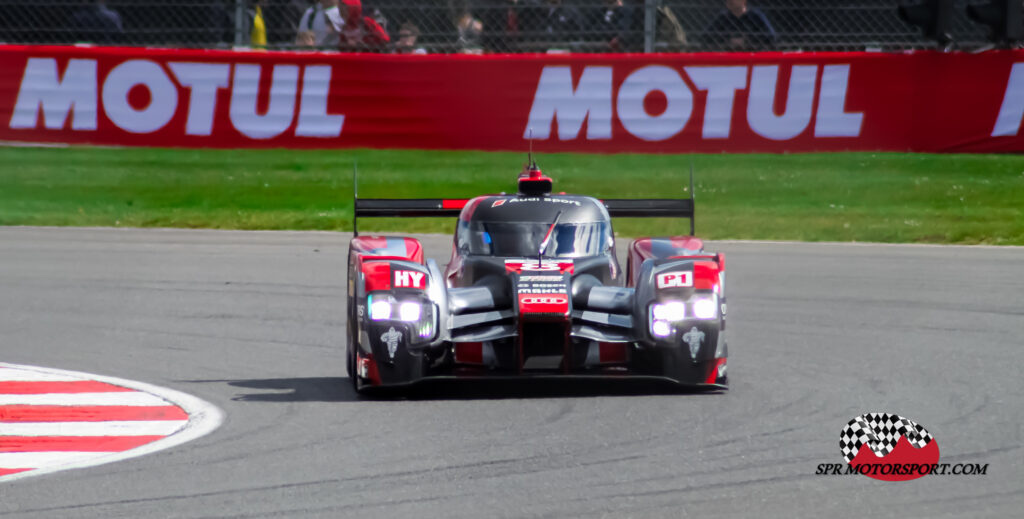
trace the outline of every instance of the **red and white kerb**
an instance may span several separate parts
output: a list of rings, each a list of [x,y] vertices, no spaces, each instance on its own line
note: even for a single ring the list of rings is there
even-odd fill
[[[0,482],[34,473],[42,473],[101,464],[140,455],[176,445],[212,431],[221,421],[220,411],[206,403],[173,390],[105,377],[89,378],[87,374],[0,363]],[[167,398],[188,400],[195,415]],[[117,382],[131,383],[154,391],[128,387]]]

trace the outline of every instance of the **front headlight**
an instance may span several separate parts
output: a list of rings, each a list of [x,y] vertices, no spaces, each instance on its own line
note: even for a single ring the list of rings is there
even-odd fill
[[[696,294],[686,302],[680,301],[669,301],[653,303],[650,307],[649,316],[649,328],[652,335],[658,338],[670,337],[683,322],[695,319],[706,320],[718,318],[718,296],[714,294]]]
[[[680,301],[668,301],[670,302],[656,303],[652,304],[650,308],[649,318],[650,332],[655,337],[662,338],[670,336],[674,331],[673,323],[679,322],[684,320],[686,316],[686,311],[685,304]]]
[[[389,298],[379,298],[375,300],[372,295],[367,297],[370,301],[369,305],[370,311],[370,316],[372,320],[387,320],[391,318],[392,308],[392,304]]]
[[[672,329],[668,322],[659,320],[654,320],[651,325],[651,331],[654,336],[659,337],[666,337],[672,333]]]
[[[404,302],[399,305],[399,317],[401,321],[411,322],[420,320],[421,312],[422,314],[422,307],[420,303],[416,302]]]
[[[390,294],[385,293],[369,294],[367,300],[369,309],[370,319],[374,321],[398,321],[412,324],[413,335],[411,343],[420,343],[433,338],[436,327],[434,305],[428,301],[418,300],[408,300],[400,301]]]
[[[654,304],[652,307],[652,312],[655,319],[667,321],[679,321],[685,319],[685,307],[684,303],[676,301],[671,302]]]
[[[693,301],[693,313],[696,318],[701,319],[714,319],[717,315],[717,306],[718,308],[717,296],[713,296],[709,298],[705,297],[698,298]]]

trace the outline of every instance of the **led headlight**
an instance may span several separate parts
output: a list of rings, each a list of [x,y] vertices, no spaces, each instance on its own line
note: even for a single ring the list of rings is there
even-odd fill
[[[656,320],[673,321],[679,321],[685,319],[685,305],[681,302],[673,301],[675,302],[662,303],[654,304],[652,307],[652,314]]]
[[[415,300],[408,300],[400,301],[388,293],[377,293],[368,295],[367,301],[370,319],[374,321],[399,321],[411,324],[413,332],[410,339],[413,344],[429,341],[435,334],[436,323],[435,308],[429,301]]]
[[[372,295],[368,297],[369,300],[370,316],[372,320],[387,320],[391,318],[392,311],[390,298],[378,298],[375,300]]]
[[[417,302],[404,302],[399,305],[399,318],[403,321],[411,322],[420,320],[422,309],[421,304]]]
[[[672,333],[672,329],[668,322],[661,320],[656,320],[652,322],[651,328],[652,334],[658,337],[666,337]]]
[[[693,312],[695,317],[699,319],[712,319],[716,317],[717,313],[717,297],[714,296],[709,298],[698,298],[693,301]]]

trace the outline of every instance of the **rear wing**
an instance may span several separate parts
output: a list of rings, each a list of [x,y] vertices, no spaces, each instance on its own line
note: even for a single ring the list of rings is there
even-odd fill
[[[615,217],[676,217],[689,219],[691,236],[695,234],[695,203],[691,190],[691,198],[685,199],[606,199],[602,200],[608,211],[610,216]]]
[[[354,185],[354,210],[353,229],[354,235],[358,236],[358,217],[458,217],[469,199],[359,199],[358,194],[358,186]],[[690,178],[690,197],[685,199],[605,199],[601,200],[612,217],[676,217],[690,219],[690,236],[695,235],[695,202],[693,184],[693,171],[691,165]],[[356,184],[356,173],[353,178]]]

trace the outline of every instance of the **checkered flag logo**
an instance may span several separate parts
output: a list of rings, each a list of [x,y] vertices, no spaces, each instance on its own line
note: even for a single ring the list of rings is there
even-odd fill
[[[840,439],[840,446],[844,457],[848,463],[852,462],[863,445],[867,445],[877,457],[884,457],[892,452],[901,436],[905,436],[910,443],[917,448],[922,448],[929,444],[933,439],[926,429],[913,421],[895,414],[881,413],[868,413],[852,419],[843,430]]]

